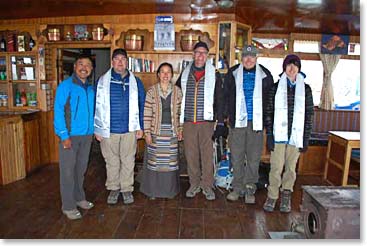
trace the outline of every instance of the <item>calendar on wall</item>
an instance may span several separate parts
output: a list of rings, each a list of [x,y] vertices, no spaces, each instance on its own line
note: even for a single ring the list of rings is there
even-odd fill
[[[154,50],[175,50],[175,33],[174,29],[173,16],[157,16],[156,19],[154,30]]]

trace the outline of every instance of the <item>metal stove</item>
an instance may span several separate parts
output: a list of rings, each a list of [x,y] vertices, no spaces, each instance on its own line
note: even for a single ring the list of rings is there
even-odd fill
[[[347,187],[317,186],[303,186],[303,195],[301,207],[303,218],[304,231],[306,238],[317,239],[360,239],[360,192],[359,188]]]

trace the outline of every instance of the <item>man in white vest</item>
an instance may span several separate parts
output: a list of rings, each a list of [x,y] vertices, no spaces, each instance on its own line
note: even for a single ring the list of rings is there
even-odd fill
[[[183,71],[177,81],[175,85],[181,88],[183,95],[181,110],[180,121],[183,125],[183,131],[185,154],[190,184],[190,188],[186,191],[186,197],[192,198],[202,190],[207,200],[215,200],[215,194],[213,190],[214,182],[213,147],[212,137],[214,132],[214,128],[215,120],[218,120],[217,133],[224,132],[219,130],[224,128],[223,117],[223,103],[222,82],[213,65],[208,61],[209,49],[206,43],[200,41],[194,46],[193,55],[193,59]]]
[[[255,204],[255,199],[256,185],[259,177],[258,172],[261,156],[263,144],[263,132],[264,126],[263,121],[264,119],[263,114],[265,106],[265,101],[268,90],[274,82],[270,71],[263,66],[257,63],[258,50],[255,46],[247,45],[242,49],[242,63],[234,66],[228,72],[225,77],[224,85],[226,102],[226,112],[228,115],[228,122],[230,127],[229,138],[228,137],[231,154],[231,161],[233,168],[233,179],[232,183],[233,191],[227,195],[227,199],[234,202],[244,195],[246,204]]]
[[[96,138],[101,144],[101,149],[106,163],[107,179],[105,184],[110,193],[107,200],[107,204],[116,204],[121,191],[124,204],[134,203],[133,192],[135,157],[137,140],[143,136],[143,116],[145,97],[145,91],[142,82],[132,72],[127,69],[128,61],[127,52],[123,49],[114,49],[112,56],[112,68],[99,78],[97,86],[96,97],[96,109],[94,121],[95,133]]]
[[[301,63],[300,59],[297,55],[291,54],[283,60],[283,72],[278,82],[273,85],[269,91],[267,107],[265,114],[265,121],[267,133],[267,147],[271,152],[270,162],[271,166],[269,177],[268,195],[263,207],[265,211],[271,212],[275,209],[276,202],[279,196],[279,188],[281,191],[280,212],[289,213],[291,210],[291,195],[296,178],[296,165],[301,152],[305,152],[308,146],[308,142],[311,135],[314,113],[312,91],[309,85],[304,83],[305,74],[301,72]]]

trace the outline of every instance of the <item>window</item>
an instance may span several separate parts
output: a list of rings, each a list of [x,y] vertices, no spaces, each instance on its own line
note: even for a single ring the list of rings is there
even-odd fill
[[[360,60],[340,59],[338,64],[332,75],[332,80],[334,96],[334,102],[336,106],[346,109],[352,109],[359,108],[358,106],[344,107],[356,104],[360,101]],[[323,66],[321,60],[301,60],[301,71],[306,74],[305,83],[309,84],[312,90],[314,105],[318,106],[320,102],[323,79]],[[283,58],[277,58],[259,57],[258,62],[266,67],[272,74],[275,82],[279,81],[279,75],[282,71]]]
[[[360,44],[358,43],[349,43],[348,50],[348,55],[360,55]]]
[[[314,41],[298,40],[294,40],[294,44],[293,42],[294,47],[293,48],[294,52],[312,53],[320,53],[320,42],[318,41]]]
[[[318,107],[320,100],[321,92],[323,80],[323,69],[322,62],[318,60],[301,60],[301,71],[306,74],[305,83],[309,84],[312,90],[314,105]],[[258,62],[267,68],[272,74],[275,82],[279,81],[279,76],[282,72],[283,58],[275,58],[259,57]]]
[[[347,106],[355,103],[360,101],[360,60],[340,59],[332,75],[332,80],[334,95],[334,101],[335,105],[340,106]]]

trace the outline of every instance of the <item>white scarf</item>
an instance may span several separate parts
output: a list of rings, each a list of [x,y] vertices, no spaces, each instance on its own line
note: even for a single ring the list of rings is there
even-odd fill
[[[280,78],[275,98],[274,126],[273,130],[274,138],[276,142],[288,142],[288,110],[287,87],[287,76],[285,71]],[[294,105],[294,109],[292,125],[291,136],[289,139],[289,144],[296,146],[298,148],[303,148],[304,121],[305,117],[305,90],[304,77],[302,74],[298,73],[296,77],[296,83]]]
[[[233,71],[233,75],[235,79],[236,87],[236,114],[235,127],[240,128],[247,127],[247,119],[248,117],[247,112],[246,101],[243,89],[243,82],[244,84],[243,75],[243,65],[239,65],[237,69]],[[253,131],[263,131],[263,123],[262,90],[262,79],[266,77],[266,74],[256,62],[255,83],[253,98]]]
[[[211,61],[207,61],[205,65],[204,91],[204,120],[212,121],[214,117],[213,107],[214,103],[214,94],[216,79],[215,74],[215,70],[214,66],[209,62]],[[187,67],[185,69],[182,74],[181,79],[181,88],[183,96],[182,100],[180,120],[180,123],[184,123],[184,112],[185,108],[186,90],[186,86],[193,61],[191,61]]]
[[[95,115],[94,120],[95,134],[99,135],[105,138],[110,138],[110,93],[111,73],[111,69],[99,78],[97,87],[96,98],[96,102]],[[138,94],[138,89],[137,82],[135,76],[132,72],[128,71],[129,75],[129,132],[140,130],[139,117]]]

